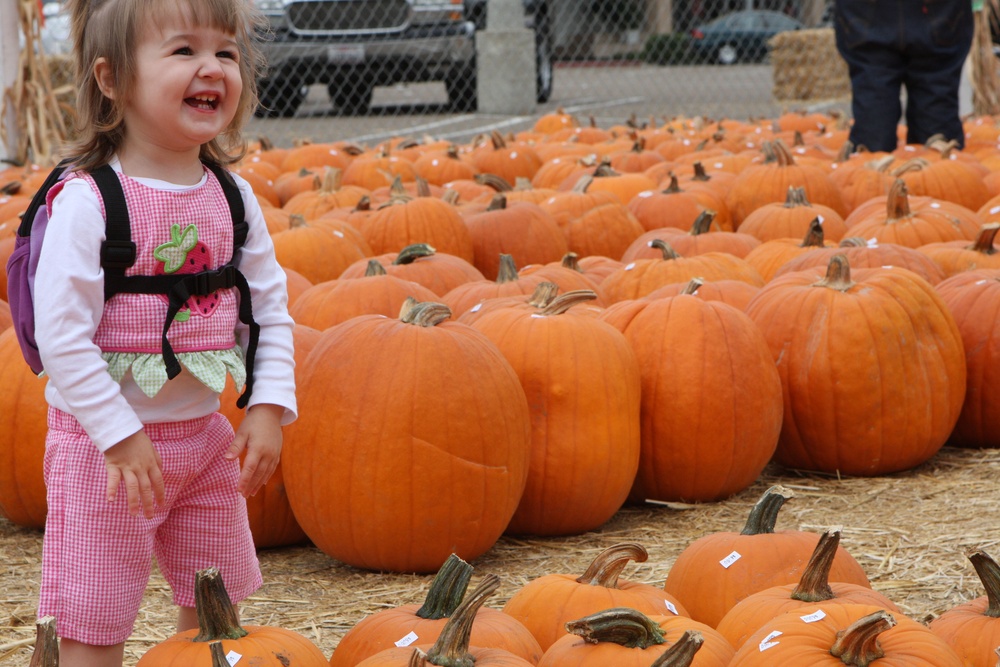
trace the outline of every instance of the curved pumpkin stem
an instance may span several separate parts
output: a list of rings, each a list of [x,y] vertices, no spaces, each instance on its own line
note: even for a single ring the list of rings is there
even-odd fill
[[[586,193],[595,178],[592,174],[583,174],[577,181],[572,189],[572,192],[577,193]]]
[[[507,199],[504,193],[500,192],[494,195],[486,209],[486,211],[490,211],[505,210],[507,207]]]
[[[991,255],[996,254],[997,250],[994,246],[994,241],[1000,227],[1000,223],[993,222],[982,226],[975,242],[969,249],[987,255]]]
[[[887,222],[893,222],[907,218],[911,216],[911,211],[908,199],[908,189],[905,183],[902,179],[897,179],[890,187],[887,197]]]
[[[389,191],[389,199],[379,207],[380,209],[391,206],[408,203],[414,199],[406,190],[400,175],[393,176]]]
[[[499,130],[493,129],[490,134],[490,139],[495,150],[505,148],[507,144],[503,136]]]
[[[663,194],[675,194],[683,192],[679,185],[679,181],[677,176],[674,172],[670,172],[670,182],[668,186],[660,192]]]
[[[608,548],[601,552],[591,563],[583,575],[576,579],[578,583],[614,589],[618,587],[618,579],[622,571],[630,560],[641,563],[648,559],[648,551],[638,543],[621,543]]]
[[[986,591],[988,605],[983,615],[992,618],[1000,618],[1000,565],[982,549],[975,549],[968,556],[974,567]]]
[[[376,259],[370,259],[367,263],[364,277],[369,277],[387,275],[387,272],[382,264]]]
[[[473,179],[478,184],[487,186],[498,192],[507,192],[513,189],[509,182],[501,176],[489,173],[475,175]]]
[[[713,210],[708,209],[701,212],[693,223],[689,235],[696,236],[710,232],[717,214],[717,212]]]
[[[811,222],[807,232],[800,247],[823,247],[825,244],[825,236],[822,224],[818,215]]]
[[[862,237],[845,237],[839,242],[838,247],[844,248],[861,247],[868,247],[868,241]]]
[[[551,281],[543,281],[537,285],[527,303],[536,308],[544,308],[551,304],[558,294],[559,286]]]
[[[652,663],[650,667],[690,667],[696,654],[705,641],[702,634],[695,630],[686,630],[678,640]]]
[[[862,618],[853,623],[846,629],[837,633],[837,639],[830,651],[833,656],[840,658],[843,663],[852,667],[866,667],[876,660],[884,656],[884,652],[878,642],[878,636],[897,624],[895,618],[885,610],[880,610]]]
[[[746,523],[740,534],[745,535],[773,534],[776,523],[778,512],[786,500],[795,497],[793,493],[779,484],[768,488],[751,510]]]
[[[426,661],[431,664],[447,667],[474,667],[476,661],[468,651],[472,627],[478,611],[489,597],[499,588],[500,578],[493,574],[487,574],[477,587],[459,607],[446,624],[434,645],[427,652]]]
[[[846,255],[842,254],[837,254],[830,259],[825,278],[813,285],[819,287],[824,287],[844,292],[851,288],[855,283],[851,280],[850,267]]]
[[[423,604],[416,612],[416,616],[423,619],[434,620],[450,617],[461,603],[471,579],[474,567],[453,553],[445,562],[434,577]]]
[[[802,206],[809,206],[811,205],[806,196],[804,187],[789,186],[785,202],[783,206],[787,208],[792,208]]]
[[[912,172],[920,171],[930,166],[930,162],[924,158],[917,157],[906,161],[891,171],[890,174],[897,177]]]
[[[225,655],[222,641],[213,641],[209,646],[212,663],[211,667],[230,667],[230,664]]]
[[[36,640],[29,667],[59,667],[59,650],[55,616],[46,616],[36,620]]]
[[[680,293],[682,295],[695,295],[700,287],[704,285],[704,279],[699,277],[693,277],[687,284]]]
[[[834,599],[835,595],[829,583],[829,576],[839,544],[841,534],[839,530],[829,530],[822,535],[805,568],[799,582],[790,597],[803,602],[812,603]]]
[[[562,314],[577,304],[596,299],[598,295],[592,290],[581,289],[570,291],[558,296],[554,299],[539,313],[544,316],[550,316]]]
[[[499,262],[498,275],[495,282],[499,284],[515,281],[519,279],[518,270],[511,254],[501,253]]]
[[[681,255],[676,252],[667,242],[661,239],[653,239],[648,244],[649,247],[661,250],[663,260],[673,260],[680,259]]]
[[[666,640],[662,629],[646,615],[634,609],[619,607],[602,611],[564,624],[567,632],[581,637],[589,643],[613,643],[628,648],[646,649],[652,646],[665,644]]]
[[[423,243],[409,245],[400,250],[396,257],[392,262],[393,265],[407,265],[412,263],[419,259],[432,256],[436,253],[436,249],[428,244]]]
[[[451,310],[444,304],[432,302],[422,302],[410,303],[411,296],[406,299],[399,318],[401,322],[423,327],[433,327],[449,319],[452,314]]]
[[[239,624],[237,612],[228,595],[218,568],[212,567],[197,572],[195,579],[195,602],[199,632],[192,641],[197,642],[211,642],[224,639],[238,639],[249,634]]]

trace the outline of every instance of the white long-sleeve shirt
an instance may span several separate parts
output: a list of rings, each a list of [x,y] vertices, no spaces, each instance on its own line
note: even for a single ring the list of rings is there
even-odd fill
[[[100,266],[100,249],[105,237],[105,223],[98,198],[84,179],[72,179],[54,199],[34,285],[36,339],[47,378],[46,399],[51,406],[74,415],[101,452],[140,430],[144,423],[183,421],[211,414],[219,408],[219,396],[184,369],[152,398],[146,396],[127,373],[120,384],[113,380],[93,338],[104,308],[104,273]],[[254,318],[260,326],[260,338],[255,358],[254,385],[250,405],[266,403],[284,407],[283,425],[296,418],[292,331],[295,324],[288,314],[285,275],[277,263],[261,209],[248,183],[236,175],[250,229],[237,266],[249,283]],[[188,190],[203,185],[181,186],[154,179],[135,179],[150,187],[168,190]],[[238,331],[245,349],[246,327],[239,324]],[[120,171],[116,161],[111,166]]]

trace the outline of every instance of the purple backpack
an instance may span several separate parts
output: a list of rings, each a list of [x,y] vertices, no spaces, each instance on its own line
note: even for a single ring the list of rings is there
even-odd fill
[[[239,320],[248,326],[249,334],[246,358],[247,376],[246,388],[236,404],[244,408],[252,392],[254,356],[259,336],[259,326],[253,319],[248,282],[235,265],[237,254],[246,240],[248,229],[241,193],[231,175],[220,166],[206,162],[206,166],[215,173],[228,202],[234,225],[233,260],[218,269],[196,273],[149,276],[126,276],[125,271],[134,264],[136,249],[131,237],[128,209],[119,178],[110,166],[104,165],[90,172],[100,192],[106,214],[106,237],[101,250],[101,265],[105,275],[105,301],[118,293],[166,294],[170,303],[160,343],[170,379],[178,375],[182,369],[167,338],[167,331],[176,314],[194,297],[204,297],[220,289],[236,288],[239,292]],[[71,171],[66,160],[55,167],[35,194],[24,213],[15,238],[15,248],[6,265],[8,299],[15,331],[24,357],[33,372],[41,373],[43,368],[35,338],[34,281],[48,220],[46,201],[49,191]]]

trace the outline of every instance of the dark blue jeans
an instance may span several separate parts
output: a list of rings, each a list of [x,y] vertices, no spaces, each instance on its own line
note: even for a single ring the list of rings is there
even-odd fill
[[[850,141],[857,147],[863,146],[872,151],[891,151],[897,147],[897,127],[902,114],[900,96],[901,86],[906,88],[907,143],[923,143],[936,133],[964,144],[958,96],[962,68],[973,39],[973,15],[970,0],[835,0],[835,32],[837,48],[847,63],[851,80],[854,123],[850,133]]]

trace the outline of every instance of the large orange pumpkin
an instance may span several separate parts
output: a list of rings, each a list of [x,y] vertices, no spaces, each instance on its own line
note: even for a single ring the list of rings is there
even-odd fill
[[[199,627],[176,634],[149,649],[138,661],[137,667],[214,667],[212,644],[221,644],[214,652],[221,650],[221,656],[234,651],[249,665],[264,667],[328,667],[327,659],[317,647],[305,637],[295,632],[281,628],[266,626],[240,626],[235,608],[229,598],[218,569],[213,567],[198,572],[196,576],[196,605]]]
[[[817,248],[835,246],[833,242],[826,241],[822,224],[817,217],[811,221],[809,230],[801,241],[793,238],[782,238],[766,241],[753,249],[744,257],[749,264],[755,268],[765,281],[770,281],[778,270],[785,264],[800,255]]]
[[[838,242],[847,232],[847,226],[843,217],[830,207],[811,203],[807,199],[803,188],[789,187],[787,197],[783,203],[774,202],[766,204],[752,211],[743,221],[740,226],[740,232],[751,235],[763,241],[781,238],[801,238],[808,232],[813,220],[819,219],[822,225],[825,237]]]
[[[569,250],[582,257],[597,255],[618,258],[625,250],[644,230],[641,224],[622,202],[613,193],[598,190],[590,191],[589,187],[594,177],[587,175],[580,178],[573,190],[557,194],[539,205],[555,218],[566,237]]]
[[[641,372],[641,457],[630,499],[692,502],[721,500],[753,484],[774,452],[782,422],[782,386],[766,342],[754,323],[742,312],[719,301],[708,301],[683,293],[677,296],[642,300],[643,308],[609,308],[599,316],[623,333],[637,356]]]
[[[499,271],[499,258],[501,254],[509,254],[518,265],[553,262],[561,259],[568,251],[566,238],[553,216],[537,204],[526,202],[509,203],[504,193],[497,193],[484,211],[466,216],[465,221],[472,240],[474,252],[474,264],[487,279],[495,279]]]
[[[995,238],[1000,228],[1000,222],[994,222],[982,226],[979,234],[973,243],[964,240],[940,242],[920,246],[918,250],[929,257],[939,265],[946,278],[962,271],[981,269],[1000,269],[1000,251],[994,243]]]
[[[571,306],[595,296],[593,292],[580,290],[561,295],[543,308],[530,309],[511,307],[498,309],[476,320],[474,326],[496,344],[517,373],[528,399],[532,426],[531,458],[527,486],[506,532],[516,534],[555,535],[577,534],[598,528],[614,515],[624,502],[635,477],[639,459],[640,373],[629,343],[620,332],[591,316],[576,316]]]
[[[785,396],[785,419],[774,460],[791,468],[855,475],[878,475],[911,468],[929,459],[944,445],[960,414],[966,390],[966,366],[961,334],[947,306],[929,283],[908,270],[891,267],[852,271],[844,254],[831,259],[824,278],[816,270],[790,273],[769,282],[747,307],[747,313],[764,333],[778,367]]]
[[[473,265],[465,259],[445,253],[439,253],[430,245],[421,243],[408,246],[397,252],[386,253],[373,258],[380,263],[388,274],[420,284],[441,296],[458,286],[468,282],[485,280],[483,274]],[[341,279],[362,277],[367,273],[371,259],[364,259],[355,262],[341,273]]]
[[[289,429],[282,460],[289,499],[297,520],[317,547],[340,561],[359,567],[404,572],[435,572],[452,552],[468,561],[482,554],[496,542],[516,509],[528,475],[530,423],[527,401],[516,374],[493,343],[470,326],[444,321],[452,314],[444,305],[427,303],[409,307],[399,320],[382,316],[359,316],[326,331],[306,362],[310,369],[301,382],[300,417]]]
[[[46,492],[43,476],[43,464],[47,426],[47,405],[44,394],[46,381],[35,376],[24,360],[14,330],[11,326],[0,334],[0,408],[0,513],[16,525],[39,529],[44,526],[47,511]]]
[[[514,617],[530,630],[545,651],[566,633],[565,623],[611,607],[629,607],[650,615],[673,615],[688,616],[687,611],[677,598],[652,585],[619,579],[621,573],[630,560],[645,562],[649,554],[641,545],[633,543],[621,543],[605,549],[599,553],[581,576],[560,573],[544,575],[529,582],[514,593],[503,608],[504,612]]]
[[[677,557],[667,574],[664,590],[682,601],[694,619],[715,627],[734,605],[751,594],[779,585],[796,583],[801,577],[815,547],[817,536],[813,533],[794,530],[774,531],[780,506],[793,494],[780,485],[768,489],[754,505],[741,532],[724,531],[706,535],[689,544]],[[855,583],[864,586],[870,586],[864,570],[843,547],[838,547],[830,575],[831,580]]]

